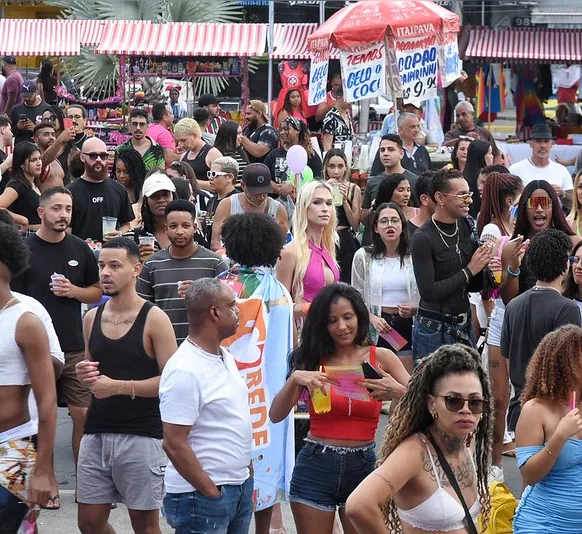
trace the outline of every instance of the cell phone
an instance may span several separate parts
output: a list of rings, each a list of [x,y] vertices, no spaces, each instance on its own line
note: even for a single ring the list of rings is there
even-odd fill
[[[63,123],[64,129],[69,129],[73,127],[73,123],[72,119],[68,118],[64,118]]]
[[[380,379],[384,377],[379,373],[379,371],[372,366],[369,362],[366,361],[361,364],[365,379]]]
[[[20,114],[19,117],[19,121],[24,121],[28,120],[28,116],[25,114]]]

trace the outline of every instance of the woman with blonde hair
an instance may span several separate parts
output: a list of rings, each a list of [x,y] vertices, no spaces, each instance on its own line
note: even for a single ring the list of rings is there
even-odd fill
[[[194,171],[200,189],[210,190],[209,182],[207,177],[207,173],[210,169],[211,164],[218,158],[222,156],[221,152],[204,141],[200,127],[194,119],[184,118],[179,121],[174,127],[174,136],[178,151],[182,153],[180,160],[190,165]]]
[[[300,188],[293,217],[293,241],[284,248],[277,266],[277,277],[289,290],[296,305],[296,318],[305,315],[305,307],[300,304],[310,303],[322,288],[339,280],[340,276],[336,255],[336,246],[339,241],[336,229],[336,212],[334,208],[330,185],[320,181],[313,181]]]
[[[582,182],[581,184],[582,171],[579,171],[576,176],[574,182],[574,193],[572,203],[572,208],[567,218],[568,223],[577,236],[582,236],[582,231],[580,223],[582,218]]]

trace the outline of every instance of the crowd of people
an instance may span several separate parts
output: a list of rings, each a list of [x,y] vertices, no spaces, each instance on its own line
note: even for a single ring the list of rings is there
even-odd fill
[[[30,81],[22,81],[16,96],[8,85],[0,131],[6,145],[15,145],[1,166],[0,209],[0,532],[16,533],[23,522],[33,529],[40,507],[55,511],[61,506],[53,461],[57,406],[66,407],[71,418],[79,530],[85,534],[115,532],[108,522],[112,504],[125,503],[135,533],[160,533],[160,509],[175,532],[247,533],[254,512],[256,534],[285,533],[279,503],[288,499],[299,534],[337,532],[337,515],[345,533],[481,532],[495,517],[489,484],[503,481],[502,453],[514,450],[525,489],[514,519],[515,533],[582,532],[579,500],[570,490],[579,471],[582,422],[578,409],[582,387],[582,250],[579,223],[582,212],[582,186],[549,158],[553,135],[544,124],[532,128],[530,158],[506,168],[490,132],[476,125],[470,103],[458,104],[457,122],[444,141],[454,147],[451,166],[434,171],[421,140],[421,108],[407,105],[385,122],[373,173],[363,190],[350,180],[349,160],[344,149],[352,134],[350,108],[336,82],[325,109],[320,109],[323,159],[312,144],[299,93],[290,91],[272,127],[263,101],[251,100],[245,111],[245,127],[223,118],[215,95],[202,95],[192,118],[186,116],[172,88],[169,102],[129,111],[129,138],[110,155],[102,139],[86,134],[87,109],[75,103],[64,112]],[[301,185],[287,165],[287,152],[298,144],[305,149],[314,179]],[[309,413],[309,427],[296,456],[293,447],[294,413]],[[376,437],[382,410],[390,416],[377,458]]]

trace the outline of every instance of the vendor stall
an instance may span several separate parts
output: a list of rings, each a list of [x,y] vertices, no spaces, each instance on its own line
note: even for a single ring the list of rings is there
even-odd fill
[[[243,103],[248,101],[248,70],[247,57],[262,56],[266,46],[267,26],[250,24],[173,23],[136,25],[122,32],[106,31],[100,44],[94,52],[102,54],[113,54],[121,56],[122,75],[132,77],[155,76],[194,80],[199,77],[232,77],[241,78]]]

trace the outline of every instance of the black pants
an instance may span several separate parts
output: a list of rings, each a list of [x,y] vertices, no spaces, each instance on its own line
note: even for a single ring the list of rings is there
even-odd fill
[[[412,351],[412,334],[413,318],[404,318],[397,314],[389,314],[382,312],[381,316],[388,324],[409,342],[399,350],[404,351]],[[394,351],[394,348],[379,335],[376,347],[387,348]]]
[[[338,231],[339,239],[339,245],[336,251],[336,254],[340,270],[340,281],[351,284],[351,274],[353,259],[356,252],[360,247],[360,243],[355,236],[351,228],[346,228]]]

